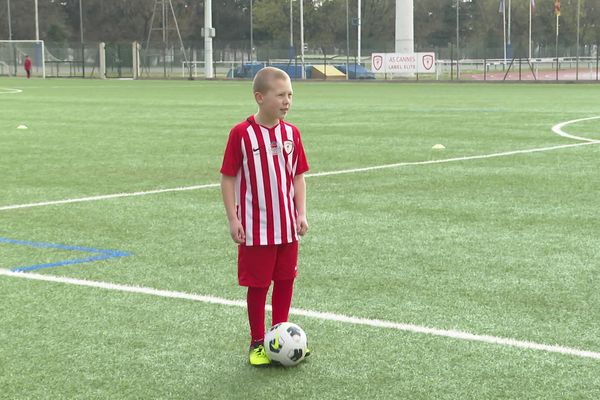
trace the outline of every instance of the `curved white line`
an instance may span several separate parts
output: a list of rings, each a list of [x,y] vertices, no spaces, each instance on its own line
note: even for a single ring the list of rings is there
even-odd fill
[[[552,131],[557,134],[564,137],[576,140],[588,142],[597,142],[598,140],[587,138],[577,136],[569,134],[563,131],[562,128],[568,125],[573,124],[578,122],[591,120],[600,119],[600,116],[594,116],[596,117],[591,117],[573,120],[560,123],[552,127]]]
[[[0,88],[0,90],[4,90],[5,91],[0,91],[0,94],[12,94],[21,93],[24,91],[20,89],[8,88]]]

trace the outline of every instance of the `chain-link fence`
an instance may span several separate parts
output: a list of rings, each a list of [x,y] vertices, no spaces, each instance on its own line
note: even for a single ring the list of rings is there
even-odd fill
[[[394,53],[393,43],[365,43],[359,59],[357,49],[342,43],[326,46],[306,45],[302,56],[300,50],[281,43],[267,42],[257,42],[252,52],[246,42],[223,43],[216,41],[213,52],[213,70],[215,79],[251,79],[260,68],[269,65],[284,69],[293,79],[332,80],[360,79],[420,81],[425,80],[519,81],[600,81],[600,57],[597,44],[583,44],[578,51],[576,46],[547,47],[539,45],[532,49],[532,58],[527,57],[525,49],[515,48],[512,53],[519,56],[503,58],[503,48],[485,48],[465,47],[457,50],[451,43],[445,47],[415,47],[416,52],[430,52],[435,54],[435,66],[430,73],[384,74],[372,72],[371,53]],[[132,46],[129,42],[99,44],[86,42],[83,46],[79,43],[45,43],[45,58],[46,77],[125,78],[162,79],[205,79],[204,42],[186,43],[184,49],[174,45],[159,47]],[[0,52],[0,73],[8,75],[24,73],[14,65],[22,63],[21,47],[15,59],[13,47],[5,46],[4,51]],[[136,56],[140,66],[135,66]]]
[[[428,48],[416,46],[415,51],[435,53],[437,67],[429,74],[378,74],[372,72],[371,53],[394,53],[394,44],[385,42],[377,44],[369,43],[362,50],[360,59],[356,47],[348,48],[345,43],[327,46],[316,46],[306,45],[303,58],[299,49],[272,42],[256,42],[252,52],[248,43],[241,42],[223,43],[215,42],[213,53],[213,65],[214,77],[218,79],[252,79],[255,73],[264,66],[275,66],[285,70],[294,79],[337,80],[341,79],[418,80],[532,81],[567,80],[596,81],[600,80],[599,69],[598,46],[594,44],[581,45],[578,58],[576,46],[564,47],[537,46],[532,51],[532,59],[527,58],[525,49],[516,48],[511,52],[519,57],[503,58],[503,48],[462,48],[458,50],[451,44],[445,47]],[[204,79],[204,43],[190,43],[184,51],[176,47],[141,49],[142,78],[195,79]]]

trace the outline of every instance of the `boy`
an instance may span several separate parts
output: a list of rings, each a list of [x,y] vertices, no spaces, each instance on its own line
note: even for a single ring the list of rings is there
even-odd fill
[[[32,62],[28,55],[25,56],[24,64],[24,68],[26,72],[27,79],[30,79],[31,75]]]
[[[258,112],[234,127],[230,133],[221,170],[221,189],[232,239],[238,244],[238,283],[247,287],[247,303],[251,338],[249,361],[252,366],[262,366],[270,364],[263,345],[265,329],[265,306],[267,293],[273,280],[272,305],[272,325],[287,321],[292,298],[294,280],[297,274],[298,238],[307,232],[305,172],[309,169],[298,129],[294,126],[283,121],[291,106],[293,93],[290,78],[283,70],[267,66],[257,73],[253,82],[254,97],[258,105]]]

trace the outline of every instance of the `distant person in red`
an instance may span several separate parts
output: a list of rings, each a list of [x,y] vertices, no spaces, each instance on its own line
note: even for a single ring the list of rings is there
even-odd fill
[[[28,80],[31,76],[31,69],[32,65],[31,60],[28,55],[26,55],[24,63],[24,68],[27,74],[27,75]]]

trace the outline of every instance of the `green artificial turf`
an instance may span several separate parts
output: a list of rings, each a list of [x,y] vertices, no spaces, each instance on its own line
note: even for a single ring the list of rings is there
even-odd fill
[[[558,345],[600,352],[600,290],[599,144],[428,164],[422,162],[544,148],[579,143],[552,133],[551,127],[563,121],[599,116],[600,93],[596,85],[309,83],[294,82],[294,104],[288,119],[301,130],[312,174],[400,163],[414,163],[389,168],[307,177],[310,232],[301,242],[299,273],[293,307]],[[295,316],[291,317],[306,330],[315,356],[295,369],[256,370],[247,365],[248,326],[244,309],[190,301],[0,276],[0,398],[223,398],[375,399],[600,398],[600,360]],[[100,195],[217,183],[228,129],[255,111],[249,82],[106,81],[1,79],[0,88],[22,88],[19,94],[0,94],[0,207]],[[95,262],[40,269],[38,273],[244,300],[245,292],[236,282],[236,249],[229,236],[218,187],[0,211],[0,238],[125,251],[132,255]],[[0,243],[0,267],[5,269],[82,257],[81,252]],[[599,119],[575,123],[562,128],[574,135],[600,140]],[[431,150],[439,142],[446,150]]]

